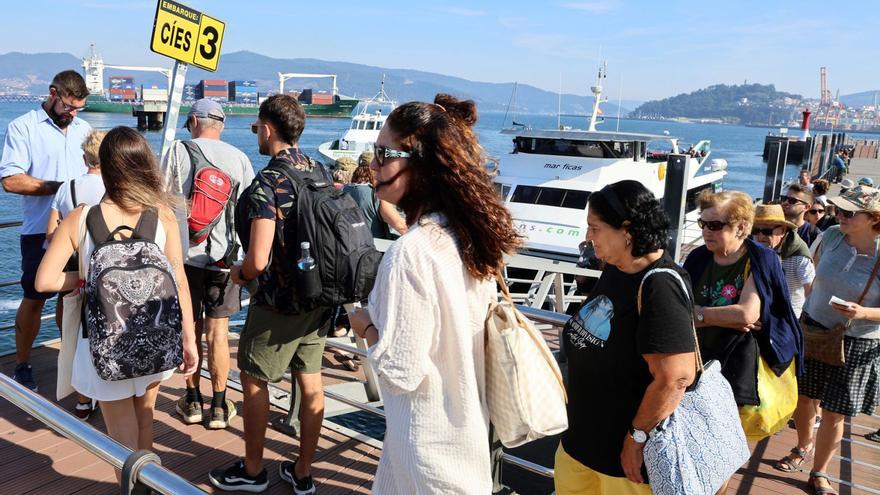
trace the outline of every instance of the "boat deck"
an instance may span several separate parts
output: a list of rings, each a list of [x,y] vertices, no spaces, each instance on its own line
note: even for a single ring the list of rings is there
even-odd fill
[[[0,491],[5,495],[44,494],[112,494],[119,490],[110,466],[21,411],[5,400],[0,401]],[[210,431],[199,425],[182,425],[174,411],[174,401],[184,392],[184,382],[179,374],[161,385],[156,409],[154,449],[160,456],[165,467],[185,478],[209,493],[217,492],[207,481],[207,473],[213,468],[231,463],[244,453],[241,416],[233,419],[228,430]],[[320,494],[368,493],[381,452],[380,443],[366,436],[339,426],[331,416],[325,421],[313,474]],[[846,482],[841,488],[841,494],[880,494],[880,445],[866,440],[864,435],[880,428],[880,417],[859,416],[847,424],[841,453],[833,462],[829,474]],[[796,442],[795,430],[788,428],[775,436],[758,443],[751,459],[734,477],[728,494],[794,494],[807,492],[806,473],[786,474],[772,469],[773,462],[783,456]],[[266,494],[290,494],[290,487],[277,476],[277,462],[296,456],[298,441],[269,427],[265,447],[265,460],[269,473],[270,487]],[[54,397],[57,344],[35,349],[32,360],[42,395],[50,399]],[[518,477],[519,494],[551,494],[552,486],[549,480],[521,473],[515,468],[506,468],[505,477]],[[549,466],[552,461],[553,442],[545,442],[526,458]],[[325,372],[325,385],[331,390],[359,384],[332,377]],[[325,369],[343,371],[332,352],[327,350],[324,361]],[[11,373],[15,356],[0,357],[0,370]],[[227,394],[241,410],[242,394],[230,387]],[[88,422],[103,432],[102,415],[96,412]],[[552,348],[556,345],[555,330],[545,332]],[[60,404],[70,411],[76,398],[69,397]],[[284,412],[273,406],[270,420],[284,416]],[[237,345],[237,335],[232,335],[230,340],[233,356]],[[206,395],[211,385],[204,378],[200,384]],[[347,412],[338,409],[327,416]],[[345,372],[358,378],[362,373]],[[520,448],[515,454],[525,456]]]

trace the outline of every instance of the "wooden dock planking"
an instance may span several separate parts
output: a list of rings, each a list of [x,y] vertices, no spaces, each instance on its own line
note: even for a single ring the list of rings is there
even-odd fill
[[[6,400],[0,402],[0,473],[3,494],[118,494],[115,475],[110,466],[21,412]],[[244,451],[241,416],[236,416],[227,430],[211,431],[200,425],[183,425],[174,411],[175,401],[185,391],[182,376],[176,375],[161,386],[157,401],[154,448],[167,468],[187,479],[209,493],[216,492],[207,480],[207,473],[218,466],[227,465],[240,457]],[[369,493],[381,450],[324,427],[312,472],[321,494]],[[787,428],[775,436],[753,445],[753,458],[734,476],[728,494],[793,494],[806,492],[807,473],[786,474],[773,469],[773,463],[797,443],[794,429]],[[844,442],[840,455],[832,461],[829,474],[868,488],[864,490],[841,486],[841,494],[874,495],[880,492],[880,470],[859,463],[880,464],[880,445],[867,441],[863,436],[880,427],[880,416],[858,416],[847,426],[846,435],[852,442]],[[266,494],[290,494],[290,487],[277,476],[278,462],[296,457],[298,441],[271,428],[267,430],[264,463],[269,473],[270,486]],[[42,395],[54,399],[54,374],[57,345],[35,350],[33,360]],[[557,329],[548,329],[543,332],[552,347],[557,347]],[[342,370],[330,350],[325,355],[325,365]],[[14,357],[0,358],[0,370],[12,370]],[[241,411],[241,394],[229,388],[227,394]],[[101,413],[96,413],[88,422],[103,431]],[[209,396],[210,382],[202,378],[201,385],[205,398]],[[70,411],[76,398],[70,397],[61,402]],[[327,385],[344,381],[331,377],[324,377]],[[270,419],[282,416],[282,412],[273,407]],[[231,344],[234,353],[238,339],[232,335]],[[840,456],[859,461],[854,463]],[[279,387],[290,387],[282,382]]]

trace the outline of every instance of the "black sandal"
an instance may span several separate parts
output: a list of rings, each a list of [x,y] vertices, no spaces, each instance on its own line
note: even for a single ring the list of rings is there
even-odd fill
[[[803,463],[812,458],[814,448],[809,451],[796,447],[791,449],[790,453],[775,463],[774,468],[780,471],[788,473],[800,472],[804,471],[801,467]],[[799,457],[799,460],[795,460],[795,456]]]
[[[874,432],[864,435],[867,440],[880,443],[880,430]]]

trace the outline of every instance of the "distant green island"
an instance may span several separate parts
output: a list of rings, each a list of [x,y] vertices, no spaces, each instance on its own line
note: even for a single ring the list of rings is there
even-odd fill
[[[734,85],[718,84],[689,93],[647,102],[637,107],[629,116],[633,118],[666,119],[679,118],[716,121],[732,124],[769,124],[788,121],[799,116],[805,102],[804,96],[775,90],[775,85],[751,84]]]

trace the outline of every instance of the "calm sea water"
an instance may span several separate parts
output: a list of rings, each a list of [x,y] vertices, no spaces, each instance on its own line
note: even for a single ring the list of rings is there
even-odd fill
[[[726,188],[744,191],[754,196],[762,191],[765,168],[760,157],[767,129],[728,126],[621,120],[619,131],[661,134],[665,131],[682,139],[683,143],[694,143],[705,138],[712,141],[713,158],[722,158],[728,161],[729,173],[725,184]],[[263,168],[268,158],[258,154],[255,136],[249,130],[254,117],[244,116],[230,116],[222,139],[246,152],[256,169]],[[340,137],[349,126],[349,119],[309,119],[301,139],[301,147],[311,156],[318,158],[317,147],[322,143]],[[510,118],[498,113],[488,113],[480,116],[477,128],[483,146],[495,157],[500,157],[509,152],[511,147],[510,137],[501,135],[499,131],[505,124],[510,125]],[[4,248],[0,250],[0,281],[17,280],[20,276],[19,232],[17,228],[0,229],[0,242]],[[21,297],[18,285],[0,289],[0,326],[11,325]],[[121,125],[135,126],[135,119],[127,114],[84,113],[80,115],[95,128],[106,129]],[[7,125],[13,119],[35,107],[35,104],[0,104],[0,138],[5,139]],[[20,197],[0,191],[0,221],[21,219]],[[556,128],[556,116],[532,116],[518,115],[516,120],[536,128]],[[0,329],[0,356],[14,348],[14,331]],[[53,320],[45,321],[38,341],[55,338],[59,335]],[[146,137],[157,152],[161,145],[161,132],[145,132]],[[586,128],[586,120],[567,118],[562,123],[577,128]],[[600,130],[615,130],[617,122],[610,120],[601,126]],[[185,130],[180,130],[179,137],[189,137]],[[786,175],[794,177],[797,170],[789,170]],[[54,308],[54,302],[50,302],[47,308]]]

